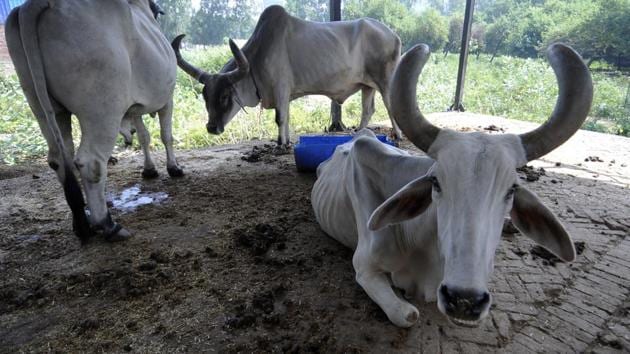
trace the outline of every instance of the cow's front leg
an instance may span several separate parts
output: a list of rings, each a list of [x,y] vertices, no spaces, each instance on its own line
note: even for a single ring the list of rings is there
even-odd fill
[[[282,148],[288,148],[290,143],[289,126],[289,104],[288,99],[287,101],[275,109],[276,115],[276,122],[278,126],[278,130],[279,132],[277,142],[278,146]]]
[[[415,307],[408,302],[401,299],[396,295],[391,286],[387,274],[381,270],[375,269],[370,264],[370,257],[362,249],[358,248],[353,257],[353,263],[356,273],[356,279],[359,284],[373,301],[375,301],[386,314],[390,321],[397,326],[406,328],[415,324],[419,317],[419,312]]]
[[[168,104],[159,111],[158,112],[160,124],[160,131],[161,139],[165,147],[167,158],[167,172],[172,177],[179,177],[183,176],[184,172],[177,163],[174,153],[173,147],[172,124],[173,103],[172,97]]]

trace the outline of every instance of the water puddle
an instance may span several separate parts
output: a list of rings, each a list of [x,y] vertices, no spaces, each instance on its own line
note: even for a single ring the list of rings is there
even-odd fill
[[[159,204],[168,198],[168,194],[164,192],[150,192],[142,191],[140,184],[137,184],[133,186],[122,190],[121,194],[108,194],[108,203],[110,203],[111,207],[126,213],[135,211],[139,206],[151,204]]]

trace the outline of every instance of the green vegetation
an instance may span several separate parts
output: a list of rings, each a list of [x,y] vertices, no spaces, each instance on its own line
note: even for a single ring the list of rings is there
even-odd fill
[[[557,91],[554,75],[547,63],[540,59],[524,59],[499,56],[490,63],[490,55],[482,54],[476,59],[472,57],[469,61],[464,101],[467,111],[540,122],[547,118],[553,108]],[[179,70],[177,81],[173,127],[177,150],[233,143],[254,138],[275,139],[277,132],[273,110],[260,111],[256,108],[248,109],[248,113],[239,113],[227,127],[225,132],[218,136],[207,134],[205,127],[207,118],[204,103],[200,94],[201,85]],[[12,164],[46,155],[47,148],[36,121],[32,115],[15,75],[7,76],[0,76],[0,163]],[[596,64],[609,71],[595,71],[593,75],[595,83],[595,95],[591,116],[585,125],[587,129],[630,136],[630,104],[626,102],[630,83],[630,77],[612,71],[603,64]],[[436,52],[426,66],[420,78],[418,96],[420,108],[426,113],[444,111],[452,104],[457,70],[457,55],[443,56]],[[330,124],[328,100],[319,96],[294,100],[291,105],[291,129],[293,134],[322,131]],[[231,55],[226,45],[184,52],[190,61],[211,72],[218,71]],[[361,111],[360,94],[356,94],[343,105],[344,122],[349,126],[358,125]],[[147,116],[144,121],[152,134],[152,146],[162,149],[158,121]],[[372,121],[381,121],[389,119],[378,94],[377,109]]]

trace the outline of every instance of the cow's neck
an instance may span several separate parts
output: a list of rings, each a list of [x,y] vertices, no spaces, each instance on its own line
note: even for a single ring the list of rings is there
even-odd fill
[[[242,102],[243,105],[249,107],[253,107],[257,106],[261,99],[255,82],[251,73],[244,78],[235,84],[234,83],[234,88]]]
[[[427,248],[436,247],[438,230],[437,227],[437,209],[435,204],[431,204],[426,211],[417,217],[402,223],[401,234],[400,233],[401,242],[407,252]]]

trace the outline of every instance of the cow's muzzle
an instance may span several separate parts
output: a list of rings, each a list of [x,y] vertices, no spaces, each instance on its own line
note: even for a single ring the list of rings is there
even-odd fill
[[[221,134],[224,130],[225,129],[221,126],[213,125],[209,123],[206,126],[208,133],[212,134],[217,135]]]
[[[452,322],[458,325],[473,327],[479,325],[480,322],[488,313],[491,302],[491,297],[489,292],[470,289],[458,289],[453,287],[449,287],[445,285],[441,285],[438,294],[438,307]]]

